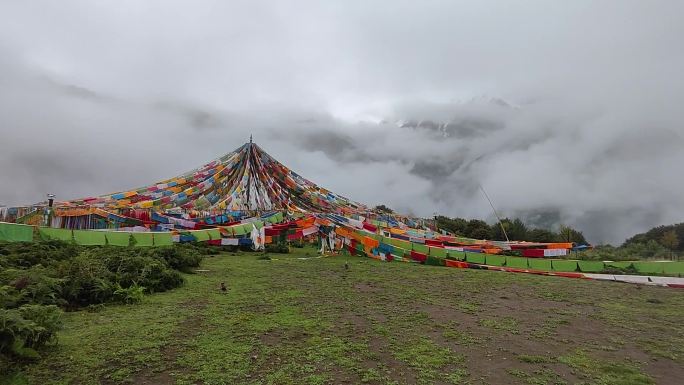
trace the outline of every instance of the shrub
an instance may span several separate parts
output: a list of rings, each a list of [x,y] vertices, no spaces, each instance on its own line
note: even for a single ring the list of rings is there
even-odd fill
[[[223,246],[211,245],[205,242],[192,242],[188,243],[177,244],[173,247],[180,250],[192,250],[196,251],[199,255],[218,255],[222,251],[229,251],[236,247],[234,246]]]
[[[71,260],[68,266],[68,271],[63,283],[61,294],[64,299],[72,307],[86,306],[92,304],[105,302],[111,298],[113,294],[113,282],[114,275],[108,268],[104,260],[93,253],[83,252],[78,255]]]
[[[145,292],[158,292],[175,288],[183,284],[184,279],[178,270],[190,272],[199,265],[207,249],[190,246],[177,246],[150,248],[99,246],[86,247],[59,241],[30,243],[0,243],[0,373],[9,371],[17,360],[38,358],[37,349],[55,340],[55,332],[61,328],[61,311],[59,306],[71,309],[86,308],[90,311],[100,311],[105,303],[114,301],[129,304],[137,303],[142,300]]]
[[[4,308],[16,308],[25,304],[58,305],[73,309],[106,302],[120,300],[114,294],[119,286],[125,289],[137,284],[145,288],[146,292],[161,292],[180,286],[185,280],[177,270],[190,272],[201,263],[202,253],[194,247],[125,248],[115,247],[84,247],[57,241],[31,244],[0,244],[0,292],[0,305]]]
[[[4,296],[0,300],[2,307],[7,308],[12,308],[17,307],[23,304],[33,303],[47,305],[63,305],[64,301],[58,296],[63,280],[52,276],[55,272],[40,265],[36,265],[28,269],[15,269],[11,268],[7,269],[1,274],[0,282],[6,283],[6,291]]]
[[[24,305],[16,309],[0,309],[0,353],[23,358],[38,358],[35,349],[45,345],[55,340],[55,333],[62,327],[61,310],[55,305]]]
[[[141,286],[136,283],[126,288],[123,287],[117,283],[116,288],[114,292],[114,297],[119,301],[123,303],[129,304],[140,303],[144,296],[145,287]]]
[[[265,251],[268,253],[282,253],[284,254],[289,253],[289,247],[285,244],[267,244],[265,247]]]
[[[162,247],[151,249],[150,253],[153,257],[164,260],[171,268],[185,272],[192,272],[192,268],[200,267],[199,266],[202,260],[202,257],[198,249],[179,246],[172,246],[168,247]],[[219,252],[216,250],[210,250],[213,251]]]
[[[291,242],[291,245],[296,248],[303,248],[305,245],[304,241],[300,239]]]

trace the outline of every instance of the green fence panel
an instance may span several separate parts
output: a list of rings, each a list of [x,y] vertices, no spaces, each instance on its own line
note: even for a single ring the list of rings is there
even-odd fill
[[[481,264],[485,264],[486,257],[485,254],[479,253],[466,253],[466,261],[472,263]]]
[[[608,267],[623,269],[627,269],[634,263],[631,261],[616,261],[612,262],[605,262],[604,265],[605,267],[610,268]]]
[[[666,262],[668,263],[663,263],[663,269],[665,274],[672,275],[684,275],[684,262]]]
[[[416,243],[412,243],[412,250],[428,255],[429,253],[429,247],[423,244]]]
[[[212,240],[216,240],[221,239],[220,229],[211,229],[206,231]]]
[[[431,255],[429,255],[426,260],[425,264],[428,265],[441,266],[445,266],[445,258],[436,257]]]
[[[552,271],[552,264],[551,260],[542,258],[528,258],[528,264],[529,268],[535,270],[548,271]]]
[[[454,250],[449,250],[448,248],[448,258],[454,260],[465,261],[466,257],[466,252]]]
[[[597,273],[603,271],[605,267],[604,263],[601,261],[587,261],[579,260],[578,263],[579,268],[581,272]]]
[[[408,241],[403,240],[394,238],[390,238],[389,240],[388,238],[389,243],[393,245],[394,246],[399,247],[406,250],[411,250],[411,243]]]
[[[552,260],[552,268],[554,271],[565,272],[575,272],[577,269],[577,261],[575,260]]]
[[[446,258],[447,254],[447,250],[443,248],[433,247],[429,247],[430,253],[429,251],[429,255],[438,257],[442,258]]]
[[[662,274],[664,271],[664,266],[665,262],[650,262],[646,261],[642,262],[641,261],[635,262],[633,264],[638,273],[658,274]]]
[[[100,231],[78,230],[73,230],[73,234],[75,243],[82,245],[92,246],[93,245],[106,245],[106,237],[104,232]]]
[[[33,226],[17,224],[4,223],[0,223],[0,240],[4,241],[15,242],[29,242],[33,241]]]
[[[132,233],[131,234],[132,238],[135,242],[135,246],[140,247],[145,247],[154,246],[154,238],[152,233],[146,232],[142,232],[138,233],[134,232]]]
[[[73,233],[71,229],[51,228],[44,227],[40,227],[39,230],[40,237],[45,240],[52,239],[66,241],[68,242],[73,241]]]
[[[525,269],[529,268],[528,264],[528,260],[527,258],[508,256],[506,258],[506,267]]]
[[[157,233],[153,233],[154,243],[155,246],[169,246],[173,245],[173,237],[172,233],[168,232],[159,232]]]
[[[127,232],[107,232],[106,237],[108,244],[112,246],[129,246],[130,244],[131,234]]]
[[[485,260],[485,261],[487,265],[496,266],[503,266],[506,260],[507,259],[503,256],[499,255],[486,255]]]

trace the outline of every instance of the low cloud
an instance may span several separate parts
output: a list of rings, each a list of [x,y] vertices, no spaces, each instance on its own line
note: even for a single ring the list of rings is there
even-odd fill
[[[543,226],[572,225],[583,231],[590,241],[619,243],[634,233],[659,224],[681,222],[684,217],[684,184],[676,172],[684,160],[683,114],[679,101],[684,100],[684,52],[677,49],[684,27],[679,18],[684,8],[680,3],[626,1],[505,4],[498,2],[446,3],[428,1],[420,4],[388,2],[323,4],[314,1],[298,8],[271,1],[236,3],[201,1],[189,6],[183,2],[165,2],[164,6],[134,2],[125,7],[101,7],[88,2],[68,1],[53,5],[6,2],[0,6],[0,204],[17,205],[41,201],[47,191],[68,199],[128,189],[182,173],[242,145],[252,135],[261,147],[306,178],[360,202],[387,205],[407,214],[426,216],[438,214],[495,220],[478,186],[484,187],[503,216],[523,217],[529,224]]]

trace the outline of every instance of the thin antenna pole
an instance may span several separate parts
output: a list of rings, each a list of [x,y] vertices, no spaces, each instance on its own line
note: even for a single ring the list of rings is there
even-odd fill
[[[493,203],[484,189],[482,185],[479,185],[480,190],[481,190],[488,201],[494,213],[498,220],[503,233],[505,237],[507,242],[511,242],[510,241],[508,237],[499,215],[494,207]]]

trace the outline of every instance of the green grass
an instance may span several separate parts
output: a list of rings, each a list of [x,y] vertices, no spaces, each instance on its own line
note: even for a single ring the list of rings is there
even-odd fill
[[[554,361],[553,358],[548,357],[539,355],[532,355],[522,354],[517,357],[521,362],[532,363],[536,364],[537,363],[549,363]]]
[[[187,283],[177,290],[146,296],[140,305],[107,305],[98,310],[67,313],[58,344],[40,352],[43,359],[23,367],[3,383],[22,384],[156,384],[371,384],[546,383],[651,384],[659,374],[647,364],[651,360],[663,360],[684,373],[684,333],[681,328],[684,291],[562,278],[444,268],[402,263],[387,263],[350,256],[298,259],[316,252],[305,247],[289,255],[271,254],[271,261],[249,253],[224,254],[206,259],[201,268],[209,272],[186,275]],[[225,295],[218,290],[219,283],[225,281],[230,291]],[[646,301],[658,297],[660,304]],[[345,260],[352,268],[345,272]],[[591,330],[584,330],[589,319]]]
[[[504,317],[500,318],[491,318],[479,320],[481,325],[489,328],[514,334],[519,334],[519,323],[515,319],[508,317]]]
[[[647,376],[640,372],[639,367],[628,361],[622,362],[608,362],[591,357],[585,352],[580,349],[565,356],[559,357],[559,362],[566,364],[578,372],[584,377],[591,379],[593,383],[598,385],[621,384],[627,385],[628,384],[642,384],[644,385],[653,384],[653,381]]]

